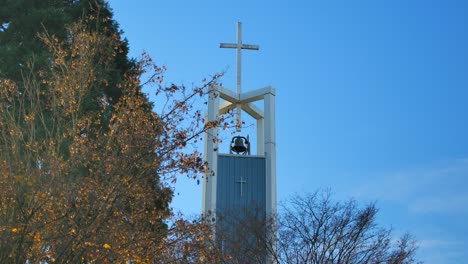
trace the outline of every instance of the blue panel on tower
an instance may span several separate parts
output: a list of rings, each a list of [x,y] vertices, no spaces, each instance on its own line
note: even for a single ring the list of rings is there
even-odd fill
[[[248,209],[260,209],[261,212],[265,212],[266,200],[266,167],[265,169],[266,160],[264,157],[236,155],[218,155],[218,171],[217,176],[216,211],[228,210],[228,211]]]
[[[253,248],[258,249],[257,256],[258,263],[265,263],[265,259],[266,253],[261,251],[266,232],[264,221],[266,216],[266,158],[257,156],[229,155],[218,155],[216,204],[217,223],[216,228],[217,242],[223,251],[234,256],[241,263],[249,263],[249,259],[245,256],[244,252],[250,252]]]

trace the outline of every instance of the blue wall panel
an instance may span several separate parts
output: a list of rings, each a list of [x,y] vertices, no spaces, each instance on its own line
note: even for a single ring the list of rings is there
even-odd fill
[[[263,226],[254,225],[265,218],[266,212],[266,160],[264,157],[252,156],[230,155],[219,155],[218,159],[217,184],[216,203],[217,223],[216,227],[217,239],[217,243],[225,252],[235,256],[235,259],[241,263],[248,263],[252,260],[246,258],[245,252],[249,252],[258,247],[257,240],[266,234]],[[266,253],[257,252],[257,263],[265,263],[265,259]]]
[[[217,207],[217,211],[230,210],[255,209],[259,209],[264,212],[266,204],[266,171],[265,166],[266,162],[265,157],[233,155],[218,155],[217,190],[216,199]],[[245,183],[240,183],[240,181],[245,181]]]

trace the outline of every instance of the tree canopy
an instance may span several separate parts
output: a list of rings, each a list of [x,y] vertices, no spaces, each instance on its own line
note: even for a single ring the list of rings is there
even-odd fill
[[[72,263],[100,261],[113,263],[134,262],[170,262],[175,259],[189,259],[193,262],[211,258],[201,243],[209,237],[209,229],[199,222],[191,223],[173,218],[169,206],[173,194],[167,183],[174,179],[175,172],[195,175],[205,169],[199,152],[184,150],[188,140],[197,139],[205,128],[215,124],[204,124],[200,112],[192,111],[192,101],[197,97],[204,96],[208,86],[214,85],[215,79],[203,82],[200,87],[189,90],[182,86],[162,84],[163,69],[154,65],[148,55],[137,61],[127,59],[127,43],[123,41],[106,3],[99,0],[67,1],[2,1],[0,38],[2,50],[1,58],[8,62],[0,67],[0,263],[51,262]],[[152,111],[152,105],[142,90],[142,74],[149,77],[147,82],[155,85],[155,92],[168,100],[163,112],[157,114]],[[186,248],[199,248],[195,253]]]

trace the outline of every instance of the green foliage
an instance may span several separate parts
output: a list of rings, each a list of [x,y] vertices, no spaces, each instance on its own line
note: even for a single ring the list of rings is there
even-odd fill
[[[151,258],[147,250],[160,248],[167,231],[165,220],[170,216],[169,205],[173,192],[161,183],[157,174],[160,162],[156,154],[161,128],[160,120],[151,110],[151,105],[141,91],[139,80],[144,70],[143,65],[127,58],[128,49],[127,42],[121,39],[118,27],[107,4],[99,0],[68,1],[58,0],[0,0],[0,11],[0,103],[0,263],[20,263],[41,261],[71,263],[89,259],[110,259]]]
[[[108,36],[114,35],[120,38],[121,33],[118,28],[118,24],[112,18],[112,13],[107,3],[101,0],[82,0],[78,1],[50,0],[0,0],[0,47],[0,57],[3,61],[0,65],[0,78],[10,79],[18,82],[22,81],[22,74],[28,72],[32,64],[35,72],[42,71],[46,72],[50,67],[51,54],[40,38],[39,34],[45,31],[59,40],[66,40],[70,33],[66,31],[66,25],[71,25],[83,19],[87,22],[87,27],[92,31],[99,32]],[[107,81],[107,85],[102,88],[112,103],[117,102],[122,93],[116,86],[123,81],[123,75],[135,68],[135,61],[127,59],[128,51],[128,44],[126,40],[119,40],[119,51],[110,63],[103,67],[97,64],[96,66],[102,79]]]

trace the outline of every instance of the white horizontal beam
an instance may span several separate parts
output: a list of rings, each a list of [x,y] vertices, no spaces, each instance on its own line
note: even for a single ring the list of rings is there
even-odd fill
[[[242,44],[240,47],[241,47],[241,49],[258,50],[259,50],[259,45]],[[238,44],[236,43],[220,43],[220,48],[238,48]]]
[[[245,93],[241,94],[239,100],[242,104],[250,103],[256,101],[263,99],[265,95],[270,94],[274,96],[276,95],[276,92],[274,88],[270,86],[269,86],[262,88]]]
[[[238,94],[222,86],[217,86],[217,90],[219,91],[220,95],[221,98],[232,103],[237,103],[239,102],[239,98]]]
[[[264,118],[264,114],[262,110],[253,104],[246,104],[241,107],[244,109],[245,113],[246,112],[255,119],[257,120],[262,119]]]
[[[238,94],[222,86],[218,86],[216,87],[219,92],[221,98],[234,104],[245,104],[253,102],[260,100],[262,100],[265,95],[270,94],[274,96],[276,95],[276,91],[273,87],[269,86],[238,95]]]
[[[220,104],[219,109],[219,114],[221,115],[225,114],[236,107],[236,105],[228,101],[224,101],[224,102]]]

